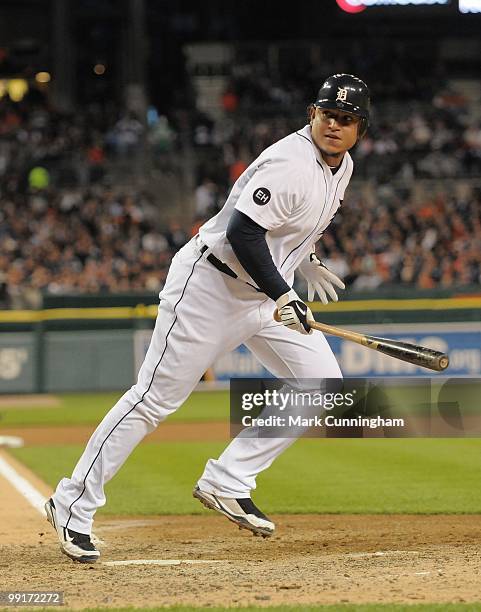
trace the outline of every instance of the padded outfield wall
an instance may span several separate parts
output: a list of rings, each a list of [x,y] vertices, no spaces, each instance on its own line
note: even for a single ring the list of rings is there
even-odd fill
[[[157,310],[156,305],[127,307],[83,308],[53,308],[37,311],[1,311],[0,319],[0,393],[23,393],[112,390],[127,389],[133,382],[148,345]],[[451,364],[444,376],[481,376],[481,298],[475,297],[393,300],[352,300],[326,306],[316,303],[313,310],[318,320],[372,334],[425,345],[449,353]],[[327,338],[339,360],[345,376],[425,376],[433,373],[385,356],[350,342],[333,337]],[[233,377],[266,377],[268,373],[243,346],[216,361],[213,367],[217,379],[226,381]]]

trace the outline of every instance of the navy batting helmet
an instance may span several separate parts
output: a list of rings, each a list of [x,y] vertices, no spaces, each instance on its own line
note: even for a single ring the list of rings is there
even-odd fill
[[[358,137],[362,138],[366,132],[369,124],[370,94],[367,85],[359,78],[349,74],[336,74],[327,78],[319,90],[316,102],[313,104],[317,107],[329,109],[339,109],[353,114],[360,117],[358,132]]]

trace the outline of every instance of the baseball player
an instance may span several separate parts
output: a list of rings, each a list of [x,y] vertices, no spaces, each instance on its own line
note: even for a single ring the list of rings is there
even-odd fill
[[[174,256],[160,300],[153,336],[135,385],[127,391],[101,422],[93,434],[71,477],[62,479],[45,507],[48,520],[56,529],[62,552],[78,562],[94,562],[100,556],[90,537],[95,510],[105,503],[104,487],[143,438],[183,404],[209,366],[223,354],[244,343],[274,376],[300,379],[341,378],[341,370],[324,336],[310,330],[311,311],[292,287],[296,270],[307,280],[309,301],[316,291],[323,303],[338,299],[336,289],[345,285],[319,261],[313,248],[341,205],[354,165],[348,151],[364,136],[368,126],[370,100],[366,83],[350,74],[330,75],[319,90],[317,100],[308,107],[309,124],[265,149],[238,178],[220,212],[201,227],[198,234]],[[210,508],[257,535],[272,536],[275,524],[250,499],[259,473],[267,468],[295,439],[240,437],[234,438],[218,459],[210,459],[192,494]],[[272,318],[277,307],[281,322]]]

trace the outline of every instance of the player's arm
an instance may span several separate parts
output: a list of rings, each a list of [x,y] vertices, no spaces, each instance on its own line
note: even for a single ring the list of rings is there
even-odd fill
[[[267,230],[245,214],[234,209],[226,231],[226,235],[238,260],[260,289],[268,296],[275,301],[283,294],[289,292],[290,288],[277,269],[274,263],[265,237]]]
[[[281,276],[273,261],[265,236],[267,229],[258,224],[248,216],[238,210],[234,210],[226,231],[226,235],[239,262],[261,290],[276,302],[280,317],[283,324],[302,333],[312,333],[307,319],[313,319],[312,314],[308,308]]]

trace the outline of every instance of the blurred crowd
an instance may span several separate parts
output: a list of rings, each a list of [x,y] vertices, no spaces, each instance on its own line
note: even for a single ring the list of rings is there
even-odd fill
[[[157,293],[163,285],[172,256],[191,236],[175,222],[160,230],[155,223],[155,208],[147,195],[140,192],[129,193],[102,186],[96,186],[84,191],[79,189],[51,189],[32,191],[25,194],[11,193],[2,196],[0,212],[0,308],[41,308],[43,294],[113,293],[148,292]]]
[[[175,221],[160,229],[156,220],[156,208],[149,196],[141,192],[124,192],[98,185],[88,189],[49,189],[2,195],[0,212],[0,308],[41,308],[43,294],[52,294],[158,292],[163,286],[172,257],[196,232],[200,222],[184,227]],[[428,289],[475,285],[481,283],[481,189],[459,181],[451,190],[439,188],[432,194],[429,189],[384,187],[349,188],[345,202],[318,244],[319,255],[329,268],[344,279],[349,290],[362,291],[385,287]],[[301,282],[299,291],[305,290]]]
[[[320,256],[356,291],[386,287],[403,286],[419,289],[450,288],[479,284],[481,277],[481,116],[478,103],[468,93],[446,81],[443,65],[406,56],[400,47],[396,62],[386,63],[380,46],[377,55],[365,63],[366,54],[360,52],[348,62],[322,66],[325,75],[349,70],[365,78],[372,92],[371,126],[366,136],[351,153],[355,162],[354,181],[346,195],[346,203],[318,245]],[[237,63],[221,101],[222,111],[215,120],[199,114],[193,140],[198,153],[198,184],[196,192],[196,211],[200,220],[216,212],[223,204],[227,192],[246,167],[264,148],[302,125],[302,113],[322,82],[316,71],[290,72],[271,78],[263,59]],[[369,184],[369,188],[359,188],[359,180]]]
[[[434,92],[429,100],[415,98],[405,102],[398,100],[386,100],[374,103],[371,112],[371,125],[366,136],[351,153],[355,163],[355,176],[380,183],[396,180],[411,182],[417,179],[472,178],[481,177],[481,118],[478,105],[466,96],[448,87],[443,87]],[[214,121],[205,116],[198,116],[193,140],[197,150],[199,185],[207,179],[216,184],[218,190],[225,191],[246,167],[265,147],[307,123],[307,116],[304,110],[310,101],[314,101],[315,89],[304,93],[304,106],[299,101],[299,95],[291,96],[279,94],[279,103],[271,103],[261,113],[257,102],[253,112],[248,112],[245,100],[237,94],[235,84],[231,84],[223,99],[223,113]]]
[[[216,112],[210,115],[193,108],[168,117],[159,116],[152,107],[143,121],[134,115],[109,106],[91,105],[71,115],[59,113],[37,98],[14,104],[6,98],[0,99],[0,308],[41,308],[43,294],[157,292],[162,288],[172,256],[195,233],[201,223],[222,208],[228,191],[250,162],[267,146],[307,123],[305,111],[322,81],[317,73],[308,70],[270,77],[262,63],[236,62]],[[398,72],[374,79],[371,129],[353,152],[356,177],[346,194],[345,202],[318,245],[320,256],[355,292],[390,287],[429,289],[477,285],[481,280],[481,121],[469,97],[447,86],[437,71],[416,70],[418,81],[413,81],[399,68],[406,63],[393,62]],[[159,203],[163,194],[153,194],[137,187],[123,187],[109,178],[109,161],[122,160],[126,169],[142,147],[148,146],[151,154],[161,156],[171,151],[183,162],[186,142],[190,143],[189,163],[194,179],[193,222],[183,226],[160,215]],[[355,66],[360,77],[380,69],[386,62]],[[325,75],[347,69],[341,64],[321,67]]]
[[[461,181],[448,188],[438,188],[434,193],[430,192],[431,187],[397,188],[387,185],[357,192],[351,186],[346,196],[346,202],[318,244],[319,254],[326,265],[344,279],[347,286],[354,290],[363,291],[387,286],[402,288],[430,289],[441,288],[454,289],[461,286],[479,285],[481,281],[481,185],[477,188]]]
[[[0,185],[24,192],[27,188],[42,189],[53,183],[57,187],[76,185],[84,187],[103,180],[108,172],[108,160],[125,161],[127,166],[133,167],[132,160],[146,145],[155,158],[171,150],[176,142],[176,133],[165,116],[160,116],[151,108],[143,123],[134,113],[121,110],[111,103],[103,105],[95,103],[69,113],[59,112],[50,106],[46,98],[33,90],[20,102],[14,103],[6,96],[0,99]]]
[[[319,255],[329,268],[341,277],[349,288],[356,291],[400,287],[423,289],[445,288],[454,289],[461,286],[478,285],[481,281],[481,180],[476,183],[462,179],[453,183],[426,181],[404,184],[363,185],[355,180],[347,190],[344,203],[317,245]],[[218,189],[212,181],[206,180],[197,188],[198,202],[203,210],[209,205],[214,209],[217,201]]]

